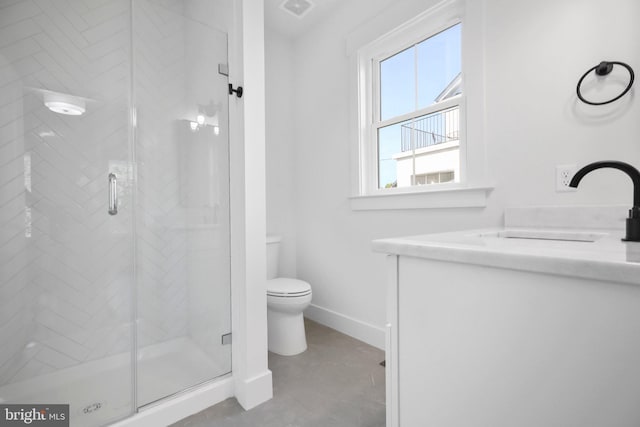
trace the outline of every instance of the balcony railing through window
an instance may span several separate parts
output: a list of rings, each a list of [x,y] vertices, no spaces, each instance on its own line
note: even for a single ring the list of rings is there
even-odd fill
[[[428,147],[448,142],[454,141],[459,139],[460,108],[457,106],[444,110],[423,116],[401,126],[401,151],[405,152]]]

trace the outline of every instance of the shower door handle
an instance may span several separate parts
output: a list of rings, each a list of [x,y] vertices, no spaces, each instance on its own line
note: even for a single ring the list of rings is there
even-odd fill
[[[108,211],[109,215],[117,215],[118,211],[117,210],[117,178],[114,173],[110,173],[108,177],[109,179],[109,202]]]

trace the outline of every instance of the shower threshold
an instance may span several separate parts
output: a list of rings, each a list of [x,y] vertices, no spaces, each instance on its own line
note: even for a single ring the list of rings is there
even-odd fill
[[[38,403],[55,404],[70,404],[70,427],[102,426],[124,418],[132,414],[131,387],[132,382],[131,353],[122,353],[87,362],[51,373],[8,384],[0,388],[0,402],[24,404]],[[228,362],[215,360],[188,337],[183,337],[141,348],[138,353],[138,405],[151,407],[169,397],[177,394],[229,372],[224,366],[231,366]]]

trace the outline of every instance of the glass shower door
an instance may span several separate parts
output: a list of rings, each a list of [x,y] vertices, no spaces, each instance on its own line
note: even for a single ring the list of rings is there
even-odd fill
[[[138,326],[137,390],[139,406],[144,406],[227,373],[231,370],[230,262],[228,80],[226,76],[227,50],[227,34],[217,29],[211,21],[217,17],[210,0],[168,1],[158,0],[135,0],[133,14],[134,95],[136,108],[136,159],[138,182],[136,213],[137,322]]]
[[[70,404],[71,426],[100,426],[134,412],[133,379],[133,221],[132,172],[130,154],[130,0],[91,1],[77,0],[58,1],[52,0],[26,1],[0,0],[0,343],[0,404]]]

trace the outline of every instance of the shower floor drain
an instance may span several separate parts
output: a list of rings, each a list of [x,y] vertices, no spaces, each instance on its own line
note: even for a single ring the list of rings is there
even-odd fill
[[[90,414],[95,412],[102,408],[102,403],[100,402],[95,402],[97,403],[93,403],[83,408],[82,412],[85,414]]]

